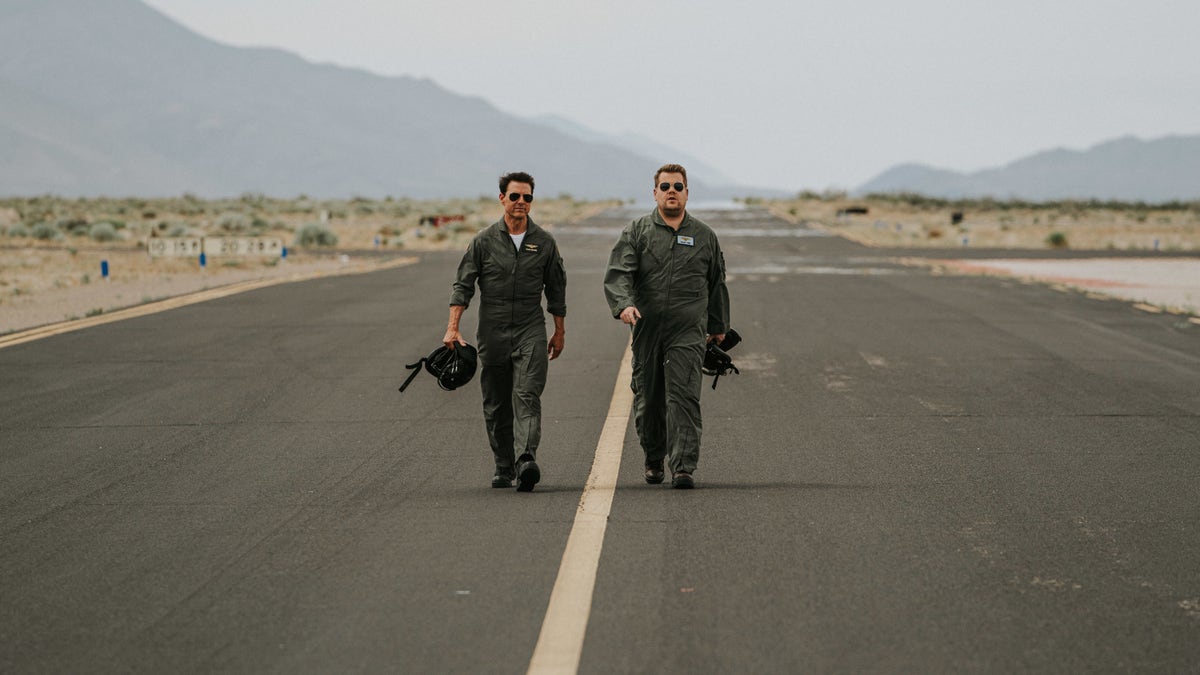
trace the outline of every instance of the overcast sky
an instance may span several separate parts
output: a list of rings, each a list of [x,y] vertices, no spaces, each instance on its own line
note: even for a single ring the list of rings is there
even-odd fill
[[[426,77],[457,93],[481,97],[505,111],[524,116],[557,113],[604,133],[639,132],[703,159],[744,184],[790,189],[854,188],[896,163],[917,162],[960,171],[1001,165],[1034,152],[1057,147],[1080,149],[1130,133],[1145,139],[1200,132],[1200,0],[740,0],[534,0],[427,2],[384,0],[146,0],[149,4],[203,35],[231,45],[280,47],[312,61],[359,67],[378,74]]]

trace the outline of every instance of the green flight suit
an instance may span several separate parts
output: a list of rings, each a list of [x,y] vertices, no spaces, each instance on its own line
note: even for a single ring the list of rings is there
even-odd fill
[[[529,220],[525,237],[518,252],[502,219],[475,235],[461,261],[453,285],[450,306],[468,306],[478,285],[480,296],[478,331],[477,335],[485,424],[497,468],[511,470],[522,455],[536,456],[541,434],[541,411],[540,398],[546,383],[548,367],[547,336],[541,298],[544,292],[550,314],[566,317],[566,272],[557,245],[552,235]]]
[[[725,280],[725,263],[718,239],[710,227],[687,213],[677,231],[668,227],[657,210],[634,221],[624,229],[610,256],[604,283],[605,294],[614,318],[631,305],[642,314],[631,335],[635,426],[648,463],[666,458],[670,471],[693,473],[698,462],[702,427],[700,395],[706,334],[723,334],[729,329],[730,302]]]

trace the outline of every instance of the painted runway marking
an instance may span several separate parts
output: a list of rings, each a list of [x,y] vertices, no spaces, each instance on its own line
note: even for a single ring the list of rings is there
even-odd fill
[[[590,613],[597,570],[617,479],[621,456],[633,398],[629,384],[632,376],[631,349],[627,347],[621,363],[605,423],[598,442],[594,460],[565,549],[539,637],[530,662],[528,673],[573,673],[577,671]]]

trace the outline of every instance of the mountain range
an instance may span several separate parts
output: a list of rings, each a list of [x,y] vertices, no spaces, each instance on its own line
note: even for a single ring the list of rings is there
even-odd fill
[[[310,62],[280,49],[231,47],[200,36],[137,0],[3,0],[0,4],[0,195],[54,194],[69,196],[175,195],[232,196],[248,192],[279,196],[350,197],[410,196],[418,198],[493,194],[499,174],[522,169],[539,178],[539,193],[587,198],[648,198],[654,169],[677,154],[660,149],[656,157],[636,153],[605,138],[587,139],[543,123],[506,114],[482,99],[455,94],[426,79],[380,76],[361,70]],[[721,198],[750,191],[701,178],[693,181],[693,191]]]
[[[0,0],[0,197],[51,193],[66,196],[165,196],[189,193],[204,197],[260,193],[278,197],[406,196],[415,198],[490,195],[501,172],[524,169],[538,177],[539,194],[648,200],[653,170],[668,160],[688,165],[693,197],[786,196],[785,192],[740,185],[701,160],[637,134],[606,135],[559,116],[522,118],[503,112],[481,98],[456,94],[427,79],[376,75],[363,70],[310,62],[279,49],[233,47],[202,37],[138,0]],[[859,187],[855,194],[913,192],[944,198],[985,197],[1039,200],[1082,198],[1158,201],[1200,199],[1200,136],[1171,136],[1152,140],[1124,137],[1081,151],[1059,149],[1035,154],[1002,167],[967,173],[914,164],[897,165]]]
[[[1131,136],[1101,143],[1083,151],[1058,149],[1037,153],[1004,166],[970,173],[957,172],[916,164],[903,164],[887,170],[855,190],[858,195],[908,192],[949,199],[991,197],[999,199],[1018,198],[1032,201],[1090,199],[1156,202],[1200,200],[1200,136],[1174,135],[1145,141]]]

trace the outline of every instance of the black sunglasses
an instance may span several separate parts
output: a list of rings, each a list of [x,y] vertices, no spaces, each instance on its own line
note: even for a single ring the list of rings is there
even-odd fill
[[[660,191],[665,192],[669,190],[673,186],[676,192],[682,192],[686,187],[684,183],[680,182],[675,182],[674,184],[666,182],[663,182],[658,185]]]
[[[516,202],[522,199],[527,203],[531,203],[533,200],[533,194],[522,194],[513,192],[508,194],[509,201]]]

